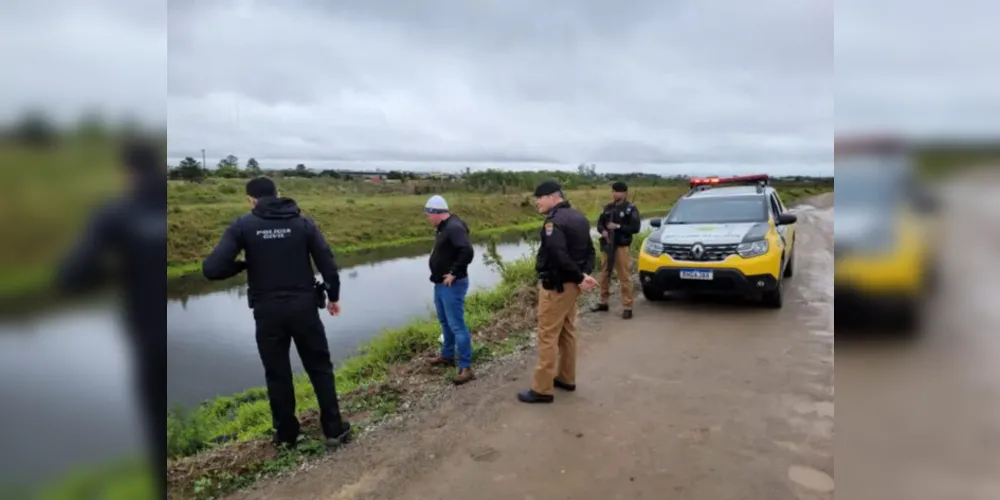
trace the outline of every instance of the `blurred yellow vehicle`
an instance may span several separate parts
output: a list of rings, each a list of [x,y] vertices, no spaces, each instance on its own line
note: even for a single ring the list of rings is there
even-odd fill
[[[638,261],[638,266],[643,294],[648,301],[661,300],[668,291],[759,296],[768,307],[782,308],[784,280],[793,276],[796,215],[788,212],[775,189],[769,185],[766,174],[724,178],[719,177],[691,179],[691,190],[679,199],[665,218],[651,221],[655,231],[643,242]]]
[[[915,332],[919,330],[926,301],[936,287],[939,278],[938,237],[940,208],[938,199],[918,178],[912,159],[901,146],[842,147],[838,142],[835,165],[836,184],[835,229],[835,274],[834,278],[836,327],[880,327],[902,332]]]

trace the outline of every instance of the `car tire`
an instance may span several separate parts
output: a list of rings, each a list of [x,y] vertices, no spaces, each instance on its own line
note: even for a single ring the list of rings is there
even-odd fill
[[[664,293],[663,291],[653,287],[644,285],[642,288],[642,292],[644,297],[647,301],[656,302],[665,300]]]
[[[794,271],[794,250],[793,250],[785,267],[783,275],[784,278],[789,278],[793,277]]]
[[[762,294],[762,302],[766,307],[774,309],[780,309],[783,305],[783,279],[779,279],[775,289]]]
[[[919,301],[915,300],[901,306],[890,315],[891,321],[887,326],[895,335],[904,338],[914,338],[918,336],[921,330],[923,306]]]

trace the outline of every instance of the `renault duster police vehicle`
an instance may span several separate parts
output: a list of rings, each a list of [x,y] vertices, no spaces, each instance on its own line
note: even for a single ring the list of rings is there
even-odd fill
[[[691,190],[679,199],[664,218],[651,221],[655,230],[643,243],[638,262],[642,291],[647,300],[661,300],[666,292],[681,291],[748,295],[762,298],[762,303],[774,308],[782,308],[782,293],[784,280],[793,276],[796,215],[788,212],[775,189],[769,185],[767,174],[724,178],[696,178],[690,180]]]
[[[835,165],[837,176],[838,207],[834,217],[835,231],[834,294],[837,307],[837,326],[847,328],[877,327],[905,334],[919,333],[922,314],[938,282],[941,236],[940,199],[919,180],[914,161],[904,145],[890,139],[838,139],[835,143]]]

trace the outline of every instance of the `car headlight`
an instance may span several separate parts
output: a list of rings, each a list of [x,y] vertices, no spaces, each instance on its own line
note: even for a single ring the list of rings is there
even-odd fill
[[[660,256],[663,252],[663,246],[661,242],[655,241],[651,238],[647,238],[644,244],[643,248],[644,252],[651,256],[655,257]]]
[[[769,248],[767,240],[760,240],[756,241],[738,244],[737,253],[742,257],[747,258],[754,257],[766,254],[768,252]]]

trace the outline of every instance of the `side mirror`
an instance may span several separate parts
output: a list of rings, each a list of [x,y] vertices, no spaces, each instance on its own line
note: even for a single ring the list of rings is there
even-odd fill
[[[782,213],[777,217],[776,225],[780,226],[793,224],[797,222],[797,215],[789,213]]]
[[[652,227],[657,228],[661,227],[662,223],[662,219],[660,218],[655,218],[650,221],[651,228]]]

